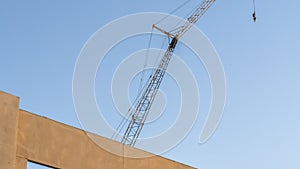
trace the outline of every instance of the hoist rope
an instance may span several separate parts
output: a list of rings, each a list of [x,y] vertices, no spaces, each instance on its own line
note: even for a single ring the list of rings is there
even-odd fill
[[[153,28],[152,28],[150,36],[148,43],[146,55],[145,59],[144,64],[141,75],[140,82],[138,90],[138,93],[140,93],[143,85],[143,82],[146,69],[149,56],[149,53],[151,45],[153,33]]]
[[[176,12],[184,6],[191,1],[193,0],[187,0],[184,2],[179,6],[169,13],[170,14],[166,16],[161,19],[157,22],[154,24],[156,25],[160,23],[167,18]]]
[[[121,133],[121,132],[125,125],[127,120],[129,120],[131,115],[132,115],[131,112],[133,111],[131,111],[134,107],[137,101],[141,95],[143,90],[144,89],[146,85],[143,85],[143,81],[146,69],[145,71],[145,69],[147,66],[148,59],[149,57],[149,53],[151,45],[153,33],[153,27],[150,34],[149,42],[148,40],[148,42],[146,55],[142,71],[140,81],[138,92],[138,94],[136,98],[133,103],[132,103],[130,108],[128,109],[127,113],[123,117],[121,122],[117,127],[114,133],[111,138],[114,139],[118,139],[116,138],[119,133]],[[149,78],[145,84],[147,84],[148,83],[150,78]]]
[[[163,48],[165,44],[167,37],[165,37],[160,48],[159,53],[156,58],[153,64],[153,68],[157,68],[158,66],[158,62],[159,58],[161,58],[164,56],[161,57],[161,54],[163,50]],[[151,76],[154,74],[156,69],[152,69]]]

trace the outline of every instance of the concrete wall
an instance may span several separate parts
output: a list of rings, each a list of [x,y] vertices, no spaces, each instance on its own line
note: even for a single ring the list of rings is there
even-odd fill
[[[192,167],[158,156],[153,156],[145,158],[128,158],[124,156],[126,154],[131,154],[148,153],[131,147],[130,147],[103,137],[94,135],[99,141],[119,150],[123,156],[119,156],[106,151],[93,142],[87,135],[85,131],[60,123],[54,121],[19,109],[19,98],[0,91],[0,169],[26,169],[27,161],[32,161],[57,168],[66,169],[162,169],[191,169]]]

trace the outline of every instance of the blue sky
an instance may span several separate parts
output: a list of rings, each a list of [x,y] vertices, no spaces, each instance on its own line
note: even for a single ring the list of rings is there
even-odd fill
[[[50,169],[50,167],[44,166],[40,164],[37,164],[32,162],[28,162],[27,165],[27,169]]]
[[[227,100],[223,118],[219,127],[214,136],[206,144],[198,145],[197,140],[206,115],[201,115],[188,137],[180,144],[163,156],[200,168],[210,169],[267,168],[279,169],[300,167],[300,122],[299,105],[300,97],[299,62],[300,26],[299,19],[300,15],[299,10],[300,2],[295,0],[285,1],[256,1],[257,22],[253,23],[251,15],[253,11],[252,0],[242,1],[217,1],[201,19],[196,25],[204,32],[213,43],[219,54],[223,64],[227,81]],[[74,67],[80,50],[91,35],[100,28],[109,22],[122,16],[139,12],[170,12],[183,2],[170,0],[134,1],[125,0],[121,1],[114,0],[108,1],[75,1],[71,2],[54,0],[34,1],[10,1],[1,1],[0,10],[0,58],[0,90],[19,96],[21,100],[21,108],[29,111],[80,128],[74,108],[72,97],[72,80]],[[198,3],[194,0],[191,3]]]

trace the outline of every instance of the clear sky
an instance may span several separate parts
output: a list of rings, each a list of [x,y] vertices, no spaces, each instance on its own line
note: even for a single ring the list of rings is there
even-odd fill
[[[218,52],[224,67],[227,83],[227,99],[223,117],[220,126],[212,138],[206,143],[202,145],[198,144],[199,133],[206,115],[200,115],[195,126],[185,140],[163,156],[203,169],[246,169],[261,168],[284,169],[300,168],[300,78],[300,58],[300,35],[299,10],[300,2],[296,0],[290,0],[266,1],[256,0],[257,23],[253,23],[251,15],[253,11],[252,0],[238,1],[230,0],[224,1],[218,0],[196,25],[205,33],[214,45]],[[113,20],[126,15],[141,12],[169,12],[185,1],[166,0],[162,1],[157,0],[147,1],[114,0],[106,1],[75,1],[42,0],[12,1],[1,1],[0,10],[0,78],[0,90],[19,96],[21,100],[21,108],[40,115],[80,128],[74,108],[72,97],[72,80],[75,63],[81,49],[90,36],[101,27]],[[205,95],[200,98],[206,101]]]

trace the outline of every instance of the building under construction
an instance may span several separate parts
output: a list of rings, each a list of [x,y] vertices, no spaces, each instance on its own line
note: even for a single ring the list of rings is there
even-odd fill
[[[26,169],[28,161],[54,168],[61,169],[190,169],[194,168],[181,163],[148,153],[149,157],[141,158],[130,158],[125,155],[129,153],[132,154],[147,153],[141,150],[129,146],[100,136],[96,136],[100,141],[114,148],[119,148],[123,155],[119,156],[109,152],[101,148],[90,139],[85,131],[57,122],[50,119],[33,114],[24,110],[19,109],[19,98],[1,91],[0,92],[0,169]]]

